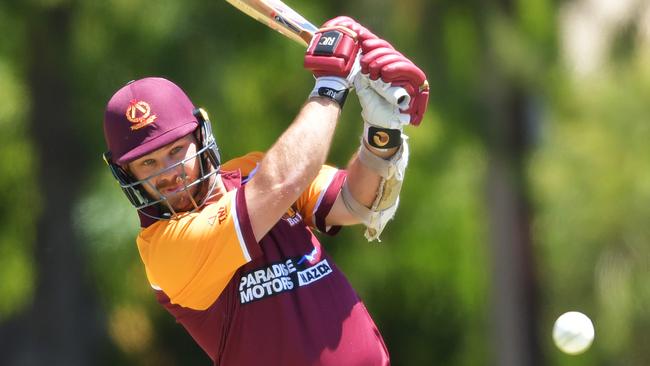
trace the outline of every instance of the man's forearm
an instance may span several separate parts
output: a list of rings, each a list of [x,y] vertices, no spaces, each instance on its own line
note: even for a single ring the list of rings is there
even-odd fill
[[[362,163],[360,161],[356,153],[349,163],[347,169],[348,173],[347,180],[347,184],[351,194],[358,202],[366,207],[370,208],[377,196],[377,192],[382,178],[374,171]],[[370,147],[364,140],[364,143],[372,153],[382,158],[387,159],[391,157],[397,152],[398,148],[381,150]]]
[[[303,107],[292,123],[265,155],[255,175],[246,186],[246,202],[254,236],[258,242],[297,199],[319,172],[326,158],[340,111],[339,104],[329,99],[317,97],[309,100]]]
[[[278,194],[292,196],[285,199],[295,200],[316,176],[326,159],[340,111],[340,107],[330,99],[322,98],[311,98],[303,107],[291,125],[281,136],[266,154],[262,162],[256,179]]]
[[[406,136],[402,135],[403,140],[400,146],[389,150],[381,150],[370,147],[364,142],[357,154],[353,157],[348,166],[348,176],[335,203],[326,220],[327,225],[349,225],[362,222],[366,227],[365,237],[369,240],[374,240],[378,238],[386,224],[394,215],[397,208],[409,152]]]

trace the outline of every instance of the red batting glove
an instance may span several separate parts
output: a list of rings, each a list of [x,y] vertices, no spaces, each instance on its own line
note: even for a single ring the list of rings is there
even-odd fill
[[[358,58],[360,51],[359,34],[363,34],[363,40],[375,36],[365,28],[350,18],[346,17],[337,17],[327,22],[315,34],[306,52],[304,63],[305,68],[309,69],[316,77],[316,85],[310,96],[319,96],[326,97],[336,100],[342,107],[349,89],[353,86],[353,81],[359,69]]]
[[[304,63],[305,68],[311,70],[316,77],[325,76],[335,76],[343,78],[347,78],[352,70],[359,52],[360,48],[356,32],[350,28],[339,24],[333,19],[322,26],[315,34],[306,52]]]
[[[378,38],[366,28],[351,18],[344,16],[339,16],[324,23],[322,27],[316,32],[312,41],[306,52],[304,66],[313,72],[315,76],[336,76],[345,78],[348,77],[353,67],[360,48],[360,42]]]
[[[342,26],[352,30],[357,34],[357,37],[360,42],[370,39],[375,39],[379,38],[362,25],[353,19],[349,17],[345,16],[340,16],[327,21],[322,27]]]
[[[334,76],[345,78],[350,74],[356,60],[360,46],[355,32],[347,28],[340,26],[322,28],[317,31],[309,47],[306,52],[304,63],[305,68],[311,70],[316,77],[325,76]]]
[[[410,115],[410,124],[417,126],[419,125],[426,110],[429,94],[429,87],[426,76],[423,71],[407,58],[393,48],[389,43],[384,40],[378,39],[368,39],[362,42],[361,46],[363,54],[360,62],[361,68],[361,72],[369,76],[370,80],[380,80],[393,86],[399,86],[405,89],[411,98],[408,108],[402,110]]]

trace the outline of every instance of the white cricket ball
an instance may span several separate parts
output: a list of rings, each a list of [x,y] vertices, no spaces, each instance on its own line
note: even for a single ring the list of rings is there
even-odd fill
[[[582,353],[588,349],[594,340],[595,333],[593,325],[590,319],[582,313],[575,311],[571,311],[563,314],[556,320],[553,330],[553,339],[557,347],[564,352],[571,355],[576,355]]]

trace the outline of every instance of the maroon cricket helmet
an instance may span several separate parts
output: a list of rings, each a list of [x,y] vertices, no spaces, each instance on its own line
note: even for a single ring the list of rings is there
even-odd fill
[[[115,93],[106,106],[104,118],[104,134],[112,162],[121,165],[127,163],[154,151],[196,130],[199,125],[197,119],[193,114],[194,106],[184,91],[174,83],[163,78],[149,77],[130,82]]]

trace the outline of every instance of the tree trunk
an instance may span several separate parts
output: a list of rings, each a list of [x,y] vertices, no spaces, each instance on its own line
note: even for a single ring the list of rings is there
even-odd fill
[[[37,232],[34,253],[34,265],[36,269],[35,295],[31,306],[17,320],[2,331],[3,354],[0,358],[2,365],[54,365],[77,366],[95,364],[94,356],[102,333],[96,299],[90,285],[80,239],[73,229],[72,216],[73,206],[79,195],[81,183],[86,175],[87,160],[84,155],[83,146],[78,140],[77,123],[88,123],[76,117],[72,107],[74,102],[70,84],[75,76],[69,61],[71,8],[64,4],[34,11],[28,16],[30,49],[26,59],[32,106],[30,130],[37,158],[36,173],[41,193],[41,211],[37,221]]]
[[[537,282],[532,244],[530,211],[526,193],[527,184],[525,166],[525,158],[528,147],[530,121],[527,120],[529,103],[527,94],[502,80],[494,81],[496,87],[485,99],[489,106],[488,170],[486,180],[487,200],[493,273],[492,289],[493,339],[497,366],[534,366],[543,364],[537,333]]]

